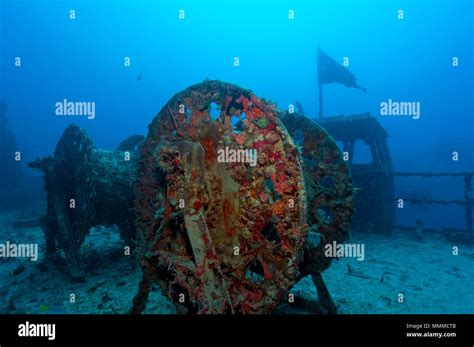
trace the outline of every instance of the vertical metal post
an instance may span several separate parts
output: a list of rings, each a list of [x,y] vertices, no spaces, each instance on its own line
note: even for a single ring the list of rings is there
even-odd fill
[[[465,182],[465,186],[464,195],[466,202],[465,208],[466,226],[467,230],[472,230],[473,225],[472,224],[472,210],[473,206],[472,195],[472,174],[466,174],[464,178]]]
[[[322,91],[323,85],[320,83],[318,83],[319,95],[319,118],[323,118],[323,95]]]

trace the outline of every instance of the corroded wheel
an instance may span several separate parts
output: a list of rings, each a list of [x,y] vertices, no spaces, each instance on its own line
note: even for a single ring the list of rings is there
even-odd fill
[[[262,313],[272,310],[295,282],[307,234],[306,219],[306,201],[303,174],[296,146],[279,119],[275,106],[257,97],[250,92],[234,85],[217,81],[207,81],[195,85],[173,96],[151,123],[148,136],[142,148],[136,195],[137,227],[142,240],[144,274],[152,281],[157,281],[166,295],[184,312],[201,313]]]
[[[301,115],[282,112],[279,116],[296,143],[300,152],[304,171],[308,210],[308,223],[310,227],[310,237],[305,251],[304,262],[301,267],[303,274],[320,272],[326,270],[330,265],[331,258],[325,256],[325,244],[342,243],[349,239],[351,217],[353,213],[354,190],[349,167],[344,160],[341,152],[333,138],[320,126],[306,117]]]

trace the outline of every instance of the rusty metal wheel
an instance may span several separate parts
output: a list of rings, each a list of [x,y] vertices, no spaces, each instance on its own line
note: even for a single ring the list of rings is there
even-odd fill
[[[344,160],[341,152],[333,138],[320,126],[306,117],[301,115],[282,112],[279,116],[299,148],[304,171],[308,210],[308,223],[310,227],[309,240],[305,251],[304,262],[301,267],[303,274],[322,272],[330,266],[331,258],[326,257],[324,253],[324,246],[328,244],[345,242],[349,237],[351,217],[353,213],[354,190],[349,167]]]
[[[249,91],[234,85],[217,81],[206,81],[190,87],[172,97],[151,123],[148,136],[142,148],[136,195],[137,228],[142,240],[144,274],[148,279],[159,283],[163,291],[183,312],[200,313],[265,313],[274,308],[295,282],[307,234],[306,217],[306,201],[303,174],[296,146],[279,119],[274,105],[257,97]],[[256,150],[257,157],[252,159],[251,150]]]

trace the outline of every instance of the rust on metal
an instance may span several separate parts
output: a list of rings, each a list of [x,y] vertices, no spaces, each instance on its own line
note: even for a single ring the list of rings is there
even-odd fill
[[[278,117],[278,111],[274,105],[259,98],[249,91],[234,85],[218,81],[206,81],[188,88],[172,97],[155,118],[149,128],[149,134],[142,148],[138,174],[136,197],[137,229],[142,239],[144,276],[141,291],[149,287],[149,281],[158,281],[165,294],[184,312],[203,313],[263,313],[273,309],[295,282],[307,233],[306,218],[306,202],[303,174],[296,146]],[[236,160],[235,153],[256,150],[256,162]],[[230,152],[235,156],[222,161],[223,153]]]
[[[47,212],[41,219],[46,241],[46,255],[48,259],[57,260],[60,252],[64,256],[69,274],[75,277],[84,277],[83,260],[80,253],[80,248],[89,232],[91,227],[99,225],[109,226],[116,225],[120,228],[120,236],[125,240],[127,245],[132,246],[130,241],[135,237],[135,229],[133,207],[133,196],[138,157],[138,152],[132,149],[128,152],[120,151],[99,150],[94,147],[91,139],[84,130],[75,125],[71,125],[64,132],[57,144],[54,155],[41,159],[37,159],[28,164],[32,168],[40,170],[44,173],[45,188],[47,195]]]
[[[319,125],[302,115],[284,112],[279,115],[281,119],[299,147],[303,165],[308,209],[308,223],[310,227],[310,238],[305,250],[305,258],[301,268],[302,274],[322,272],[329,267],[331,258],[324,256],[324,246],[328,244],[345,242],[349,237],[354,200],[354,190],[349,166],[343,159],[342,153],[330,135]]]

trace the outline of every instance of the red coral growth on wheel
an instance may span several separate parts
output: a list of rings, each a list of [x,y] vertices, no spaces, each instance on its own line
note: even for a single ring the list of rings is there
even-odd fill
[[[297,149],[278,117],[276,107],[238,86],[218,81],[206,81],[188,88],[172,97],[155,118],[149,128],[149,134],[142,148],[136,191],[137,228],[142,241],[144,277],[139,294],[135,302],[135,313],[143,309],[150,283],[156,282],[182,312],[203,313],[264,313],[273,309],[295,282],[307,234],[306,217],[306,201],[303,174]]]

